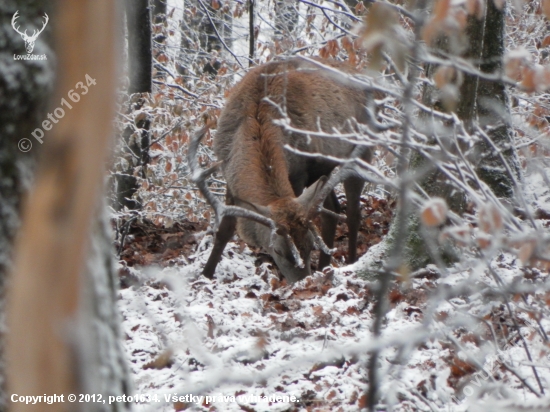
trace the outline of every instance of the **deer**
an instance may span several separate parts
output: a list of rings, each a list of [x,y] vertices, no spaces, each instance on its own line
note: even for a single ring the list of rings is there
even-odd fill
[[[21,35],[25,43],[25,47],[28,54],[32,53],[35,45],[35,43],[38,37],[42,32],[45,28],[49,20],[48,14],[44,13],[44,20],[42,28],[39,30],[33,30],[33,35],[27,35],[27,29],[23,32],[19,31],[19,26],[16,27],[16,21],[18,17],[18,11],[16,11],[12,18],[11,24],[13,28],[17,33]]]
[[[207,170],[198,165],[198,147],[210,126],[205,126],[194,135],[189,143],[188,158],[192,179],[215,212],[217,228],[212,251],[202,272],[205,277],[212,278],[227,243],[236,232],[249,245],[260,247],[269,253],[288,283],[293,283],[311,275],[311,253],[315,248],[321,251],[318,267],[319,271],[330,263],[336,227],[339,219],[346,220],[349,232],[348,262],[355,262],[357,258],[357,239],[360,222],[360,197],[365,181],[357,172],[354,161],[371,162],[371,147],[367,144],[357,144],[352,140],[330,135],[336,132],[346,136],[353,136],[369,123],[373,115],[367,103],[372,100],[372,95],[367,88],[344,78],[358,74],[345,63],[329,60],[294,57],[286,60],[266,63],[250,70],[233,89],[219,117],[213,144],[214,152],[219,161]],[[205,179],[220,169],[227,183],[225,205],[209,189]],[[345,219],[341,214],[341,207],[333,187],[343,181],[347,203]],[[321,234],[312,220],[321,213]]]

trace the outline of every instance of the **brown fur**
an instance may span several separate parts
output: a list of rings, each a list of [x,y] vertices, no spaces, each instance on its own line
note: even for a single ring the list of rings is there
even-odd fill
[[[360,123],[368,123],[366,107],[368,96],[365,91],[347,84],[332,74],[303,59],[294,58],[285,61],[269,63],[251,70],[233,90],[220,117],[214,144],[216,155],[222,162],[222,169],[227,182],[228,203],[249,207],[254,204],[258,209],[266,207],[270,217],[291,236],[303,259],[309,266],[309,256],[312,244],[308,230],[309,203],[298,196],[321,177],[329,174],[335,166],[334,162],[324,159],[299,156],[284,149],[284,145],[288,144],[303,151],[347,158],[353,149],[353,145],[334,138],[309,138],[303,133],[287,133],[273,121],[284,117],[274,103],[286,111],[293,127],[305,130],[321,130],[328,133],[340,132],[349,133],[354,131],[351,118]],[[238,233],[245,241],[264,248],[272,253],[282,272],[290,280],[297,280],[309,273],[309,267],[300,273],[288,274],[290,269],[281,268],[281,255],[288,257],[288,248],[271,245],[268,229],[250,220],[238,219]],[[323,237],[329,248],[333,242],[335,222],[326,222],[333,229],[323,230]],[[344,64],[322,59],[322,63],[349,73],[354,72]],[[355,180],[347,183],[346,192],[359,192],[364,184]],[[211,276],[220,257],[213,253],[207,266]],[[333,210],[340,211],[333,194],[324,204]],[[224,230],[233,230],[235,224],[227,221]],[[358,225],[357,217],[352,221],[348,213],[348,224]],[[352,193],[357,207],[353,213],[358,214],[358,196]],[[228,235],[218,233],[217,237],[226,239]],[[217,250],[223,250],[224,245],[218,244]],[[356,235],[357,227],[349,229]],[[354,210],[353,204],[348,210]],[[355,251],[349,255],[355,256]]]

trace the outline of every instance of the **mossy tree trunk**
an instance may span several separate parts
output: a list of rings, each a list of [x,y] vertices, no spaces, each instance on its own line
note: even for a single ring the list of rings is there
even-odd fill
[[[459,118],[463,121],[468,132],[475,133],[475,126],[479,125],[483,128],[509,164],[517,177],[519,168],[512,142],[508,98],[505,86],[500,82],[488,81],[471,74],[462,74],[463,80],[459,87],[459,99],[454,110]],[[504,10],[497,9],[492,0],[487,0],[486,16],[469,16],[465,33],[468,47],[461,55],[485,73],[494,73],[501,69],[504,50]],[[440,245],[437,237],[438,229],[428,229],[422,226],[417,213],[413,213],[408,219],[407,246],[404,251],[404,260],[411,271],[433,263],[448,265],[457,259],[453,249],[448,245]],[[411,155],[410,169],[423,174],[419,184],[423,192],[432,197],[439,197],[445,199],[450,209],[460,216],[464,212],[467,200],[464,194],[449,183],[444,175],[433,166],[425,157],[416,152]],[[514,179],[506,173],[501,157],[486,140],[481,140],[477,147],[477,174],[493,191],[500,198],[512,198]],[[445,111],[440,92],[434,86],[425,85],[422,98],[425,105]],[[436,48],[452,54],[454,45],[449,43],[456,40],[443,36],[436,41]],[[437,68],[434,64],[426,68],[427,77],[432,78]],[[421,116],[427,125],[432,121],[427,113]],[[388,242],[392,243],[393,229],[388,236]],[[396,226],[399,222],[393,222],[392,227]],[[453,151],[452,145],[446,148]],[[431,141],[435,145],[435,137]],[[450,140],[440,139],[444,142]]]
[[[477,144],[477,153],[479,157],[477,172],[480,177],[491,189],[498,198],[511,199],[514,194],[514,180],[518,179],[520,174],[519,162],[514,147],[508,96],[505,85],[501,82],[497,82],[479,79],[477,94],[477,114],[480,125],[486,132],[493,144],[483,139]],[[503,58],[505,47],[504,39],[505,35],[505,3],[501,9],[497,8],[492,0],[488,0],[487,5],[484,30],[481,70],[487,74],[502,71]],[[512,176],[506,171],[503,160],[508,163]],[[501,152],[502,158],[497,151]]]

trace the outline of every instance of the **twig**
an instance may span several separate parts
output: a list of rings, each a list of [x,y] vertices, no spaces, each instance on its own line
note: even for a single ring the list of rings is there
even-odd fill
[[[179,85],[170,83],[163,82],[158,80],[153,80],[154,85],[155,84],[159,84],[167,86],[173,88],[175,88],[183,92],[183,93],[196,99],[199,97],[198,95],[193,93]]]
[[[522,334],[518,323],[509,303],[509,301],[506,294],[502,293],[503,300],[508,311],[511,319],[517,331],[529,361],[533,363],[533,360],[526,341]],[[498,274],[494,270],[489,264],[488,267],[489,271],[495,280],[499,285],[504,285],[504,283]],[[544,394],[545,392],[536,368],[532,366],[533,373],[538,384],[541,393]]]
[[[163,139],[169,134],[183,122],[181,119],[177,121],[176,124],[167,131],[165,132],[159,137],[150,143],[145,150],[147,150],[153,145]]]
[[[407,171],[409,154],[409,143],[413,121],[413,114],[414,90],[419,71],[416,65],[412,64],[409,74],[409,78],[404,88],[403,97],[404,114],[400,153],[402,155],[398,158],[397,173],[400,178],[398,197],[400,199],[395,222],[398,222],[395,239],[384,266],[388,272],[395,272],[400,267],[402,260],[402,251],[405,244],[408,229],[407,225],[409,188],[410,180],[404,178]],[[376,295],[376,302],[374,310],[375,317],[372,332],[375,337],[380,337],[383,321],[388,309],[387,296],[390,284],[390,276],[381,276],[379,288]],[[369,386],[367,392],[367,406],[370,412],[374,412],[379,401],[380,378],[378,372],[378,358],[380,350],[372,350],[368,365]],[[417,61],[420,51],[421,30],[423,26],[423,18],[420,13],[415,26],[415,37],[410,54],[412,62]],[[421,0],[417,5],[417,10],[423,10],[427,0]]]

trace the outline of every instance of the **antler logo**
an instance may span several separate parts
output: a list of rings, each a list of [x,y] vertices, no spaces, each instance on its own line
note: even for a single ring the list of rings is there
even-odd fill
[[[25,43],[25,47],[28,54],[32,53],[35,45],[36,40],[40,34],[45,28],[49,20],[48,14],[44,13],[44,20],[43,27],[39,30],[34,30],[31,36],[27,35],[27,29],[23,32],[19,31],[19,26],[16,27],[16,21],[18,17],[18,11],[16,11],[12,19],[11,23],[13,28],[17,33],[21,35]]]

